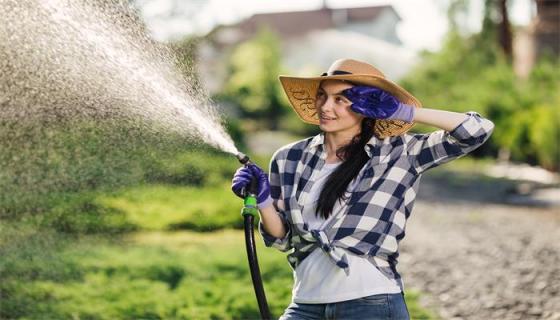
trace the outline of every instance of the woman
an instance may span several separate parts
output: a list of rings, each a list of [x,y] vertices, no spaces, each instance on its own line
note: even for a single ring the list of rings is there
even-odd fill
[[[257,201],[260,214],[258,227],[266,246],[272,246],[284,252],[294,249],[288,256],[288,261],[294,272],[294,284],[291,303],[280,319],[410,319],[404,298],[404,284],[396,269],[399,241],[404,238],[406,221],[411,213],[422,172],[462,156],[481,146],[492,134],[494,123],[475,112],[461,113],[422,108],[420,102],[400,86],[386,79],[380,71],[367,63],[344,58],[333,63],[328,72],[319,77],[301,78],[280,76],[280,80],[293,108],[305,122],[318,124],[322,132],[316,136],[297,141],[281,148],[274,153],[270,163],[270,177],[256,165],[240,168],[233,177],[232,190],[239,196],[252,177],[257,177],[259,182]],[[416,121],[442,129],[428,134],[406,133]]]

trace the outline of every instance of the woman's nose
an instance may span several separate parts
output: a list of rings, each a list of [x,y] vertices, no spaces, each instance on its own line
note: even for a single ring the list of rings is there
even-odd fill
[[[329,111],[334,109],[334,104],[333,99],[329,97],[330,98],[327,98],[321,107],[321,111],[326,112],[324,111]]]

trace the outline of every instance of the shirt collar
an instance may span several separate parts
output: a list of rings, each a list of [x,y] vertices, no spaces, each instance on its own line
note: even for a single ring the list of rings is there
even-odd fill
[[[324,133],[322,132],[314,136],[309,145],[309,148],[313,148],[312,149],[316,148],[320,145],[323,145],[324,143]]]
[[[384,141],[378,138],[374,134],[366,144],[364,147],[364,149],[370,158],[372,157],[372,149],[376,146],[380,146],[383,142]],[[309,145],[309,148],[315,149],[316,148],[324,145],[324,132],[322,132],[314,136]]]

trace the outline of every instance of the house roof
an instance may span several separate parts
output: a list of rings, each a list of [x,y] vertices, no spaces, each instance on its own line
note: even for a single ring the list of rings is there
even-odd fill
[[[324,7],[318,10],[270,13],[256,14],[234,26],[239,29],[242,33],[248,34],[252,34],[257,32],[260,26],[265,25],[269,26],[276,32],[285,37],[297,36],[315,30],[333,28],[337,26],[335,19],[336,15],[345,17],[345,23],[368,21],[374,19],[378,16],[385,10],[392,10],[399,20],[402,20],[392,6],[388,5],[351,8],[333,9]]]
[[[338,27],[342,24],[355,23],[370,21],[375,19],[384,11],[389,10],[394,14],[398,21],[403,20],[391,5],[380,5],[378,6],[348,8],[339,8],[335,9],[324,7],[316,10],[304,11],[280,12],[256,14],[236,24],[218,26],[206,35],[206,39],[218,47],[228,46],[245,40],[253,36],[263,26],[268,26],[281,37],[285,39],[302,36],[303,35],[316,30],[324,30]]]

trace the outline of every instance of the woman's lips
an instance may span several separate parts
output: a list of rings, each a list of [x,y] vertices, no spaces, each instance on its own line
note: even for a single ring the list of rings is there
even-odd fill
[[[320,118],[320,122],[327,122],[336,120],[336,118],[332,117],[321,116]]]

